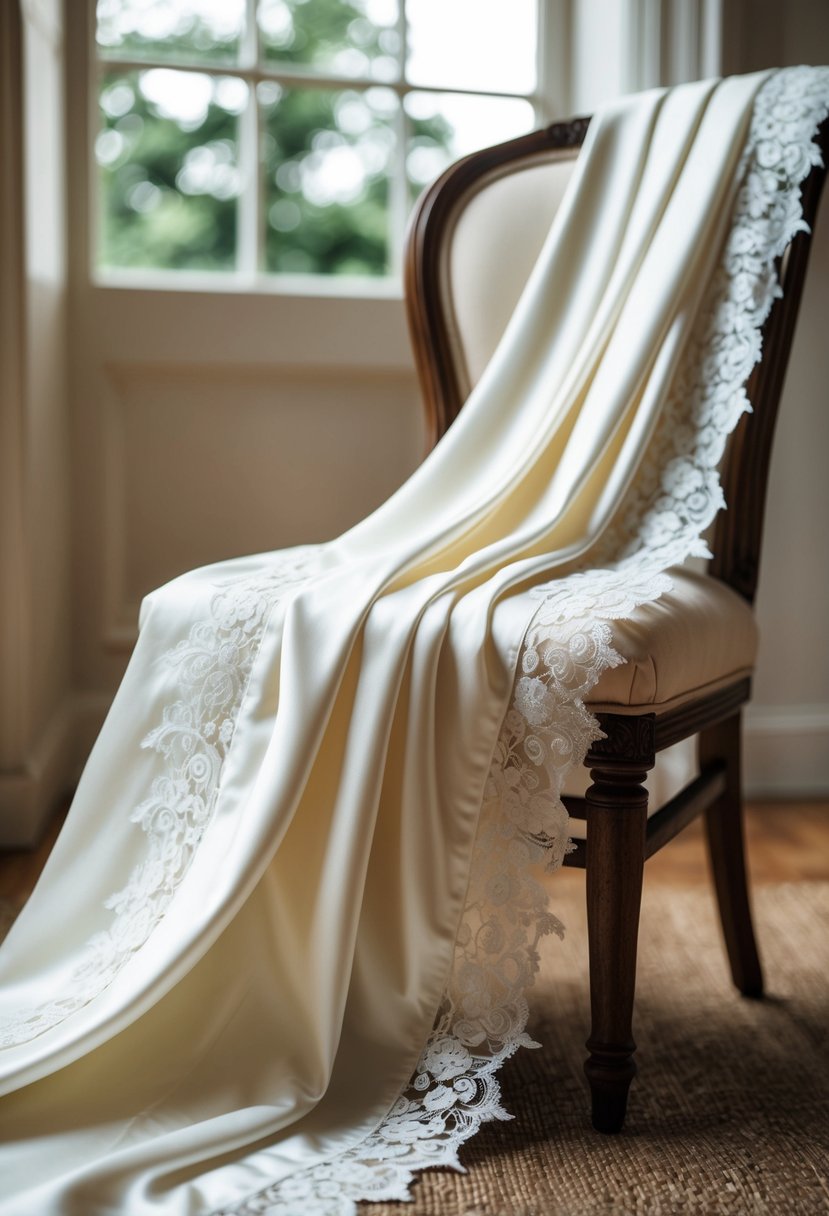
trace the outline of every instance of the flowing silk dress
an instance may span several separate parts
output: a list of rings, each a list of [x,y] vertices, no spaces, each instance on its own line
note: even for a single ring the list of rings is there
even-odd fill
[[[360,1198],[404,1198],[415,1169],[456,1162],[459,1145],[486,1119],[503,1117],[496,1078],[501,1063],[522,1044],[539,936],[559,929],[532,868],[560,863],[568,838],[560,785],[598,731],[583,702],[604,671],[618,662],[608,624],[666,591],[671,568],[706,549],[700,538],[723,502],[716,469],[728,434],[747,405],[743,385],[760,352],[760,330],[777,289],[775,262],[801,224],[798,188],[819,155],[813,138],[829,102],[829,70],[802,68],[652,91],[608,106],[592,121],[571,185],[503,340],[456,424],[416,473],[378,512],[330,544],[229,561],[186,574],[146,598],[137,646],[45,872],[0,952],[0,1212],[5,1216],[175,1216],[268,1213],[345,1216]]]

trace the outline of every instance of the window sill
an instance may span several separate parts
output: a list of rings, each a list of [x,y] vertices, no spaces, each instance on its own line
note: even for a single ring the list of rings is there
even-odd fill
[[[340,276],[271,274],[248,274],[240,272],[139,269],[135,268],[124,269],[103,267],[92,271],[91,280],[92,287],[164,292],[237,294],[275,296],[283,298],[350,300],[403,300],[403,286],[399,276],[380,277],[345,275]]]
[[[311,292],[308,281],[280,282],[277,290],[265,276],[257,279],[233,275],[169,275],[129,271],[99,274],[76,293],[77,316],[109,363],[156,362],[210,365],[243,364],[249,367],[308,367],[414,375],[402,294],[389,280],[381,281],[385,292],[335,293],[328,283]]]

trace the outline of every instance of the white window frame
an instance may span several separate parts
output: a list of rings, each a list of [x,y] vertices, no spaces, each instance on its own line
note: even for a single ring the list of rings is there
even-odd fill
[[[536,127],[561,114],[566,80],[564,46],[569,0],[539,0],[536,54],[536,86],[532,91],[484,90],[415,84],[406,78],[407,36],[406,0],[399,0],[398,80],[385,81],[267,62],[261,53],[255,0],[246,0],[246,31],[237,63],[196,63],[172,56],[150,60],[113,52],[99,54],[96,42],[95,0],[86,0],[86,78],[88,82],[87,133],[87,266],[91,281],[103,285],[174,289],[243,290],[284,294],[395,298],[402,296],[403,240],[411,208],[405,166],[410,123],[402,101],[412,92],[526,100],[533,107]],[[100,267],[96,261],[100,223],[101,182],[93,151],[100,124],[98,103],[101,81],[106,73],[148,70],[155,67],[244,80],[251,92],[238,124],[238,157],[244,184],[238,203],[237,258],[235,270],[198,272],[176,270]],[[256,98],[256,85],[268,81],[287,87],[364,90],[378,86],[394,92],[400,101],[395,121],[395,159],[389,175],[390,197],[389,233],[391,268],[389,275],[292,275],[265,270],[264,178],[261,156],[262,114]],[[560,85],[554,96],[553,80]]]

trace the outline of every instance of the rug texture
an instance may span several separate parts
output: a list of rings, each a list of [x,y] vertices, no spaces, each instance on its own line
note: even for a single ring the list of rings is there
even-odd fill
[[[433,1171],[422,1175],[408,1204],[360,1205],[366,1216],[657,1216],[692,1213],[708,1216],[818,1216],[829,1211],[829,883],[804,883],[758,887],[754,911],[769,996],[762,1001],[745,1000],[731,987],[712,894],[704,889],[646,888],[643,904],[634,1031],[640,1073],[632,1088],[625,1130],[619,1136],[601,1136],[589,1127],[587,1089],[582,1072],[589,1018],[583,875],[568,873],[550,886],[554,910],[567,925],[566,940],[546,943],[530,1029],[543,1048],[519,1053],[501,1073],[504,1103],[515,1116],[511,1122],[490,1124],[461,1153],[467,1172]]]
[[[818,1216],[829,1211],[829,884],[814,882],[758,887],[755,894],[755,916],[769,995],[762,1002],[743,1000],[730,985],[712,897],[707,890],[646,889],[643,901],[634,1031],[638,1044],[639,1075],[632,1088],[626,1127],[619,1136],[602,1136],[591,1130],[582,1067],[589,1017],[583,875],[568,873],[550,881],[553,909],[568,926],[564,942],[552,938],[543,945],[542,971],[533,997],[531,1032],[544,1046],[520,1053],[501,1072],[504,1103],[515,1119],[486,1126],[462,1152],[466,1173],[434,1169],[420,1177],[410,1203],[359,1205],[365,1216],[670,1216]],[[15,909],[0,900],[0,937],[9,928]]]

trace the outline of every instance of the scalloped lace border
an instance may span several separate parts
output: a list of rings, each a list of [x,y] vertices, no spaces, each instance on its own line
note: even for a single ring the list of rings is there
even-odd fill
[[[511,707],[504,720],[493,760],[475,844],[470,887],[456,946],[450,982],[435,1027],[408,1086],[379,1126],[358,1146],[213,1214],[222,1216],[355,1216],[358,1201],[407,1200],[415,1172],[437,1166],[460,1168],[458,1150],[487,1120],[512,1118],[501,1103],[497,1074],[503,1062],[522,1046],[536,1046],[527,1035],[527,993],[538,969],[537,941],[547,933],[563,934],[563,926],[548,910],[546,892],[531,871],[540,862],[557,869],[568,848],[568,816],[560,797],[564,779],[602,732],[584,702],[605,671],[624,661],[613,649],[610,621],[625,618],[672,587],[666,570],[693,555],[711,556],[701,537],[724,503],[718,469],[729,433],[750,406],[744,386],[761,353],[761,329],[780,290],[775,263],[804,222],[797,188],[821,158],[813,136],[829,110],[829,69],[794,68],[772,75],[757,94],[730,235],[709,293],[710,304],[697,320],[648,456],[651,475],[637,478],[638,495],[602,547],[606,568],[580,571],[534,590],[538,605],[525,636]]]

